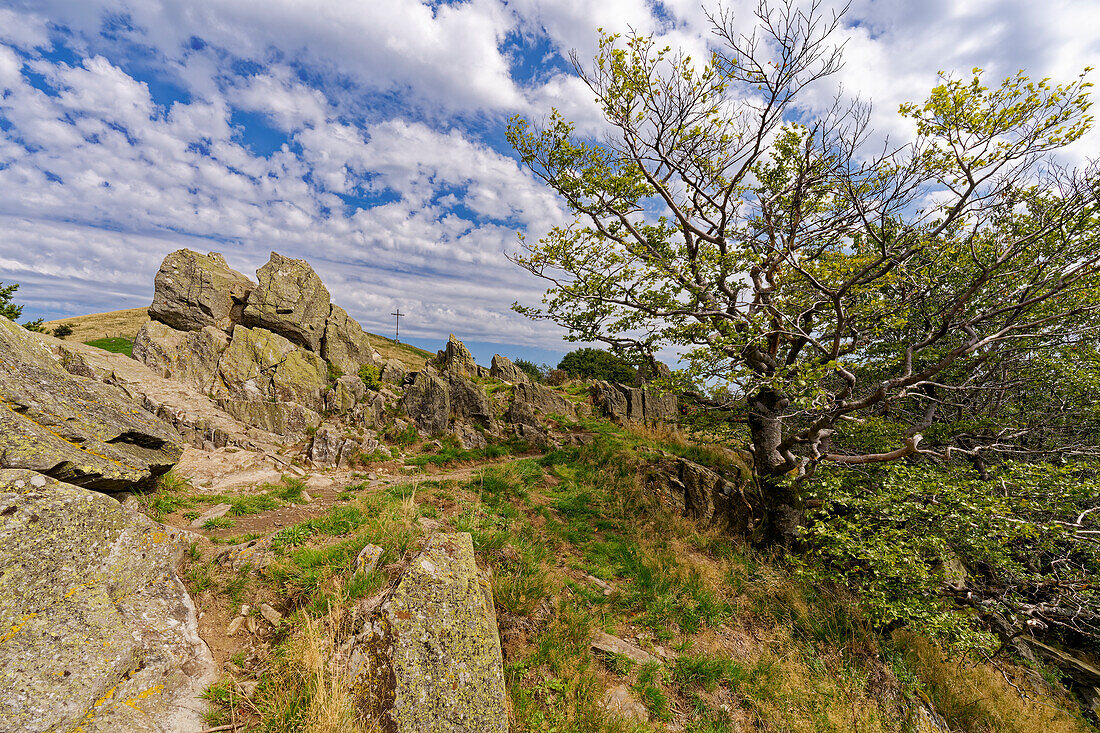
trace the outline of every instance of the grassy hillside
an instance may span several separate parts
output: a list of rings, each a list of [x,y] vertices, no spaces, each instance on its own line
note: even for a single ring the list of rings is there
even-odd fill
[[[488,569],[501,632],[514,732],[640,733],[676,730],[689,733],[867,731],[932,731],[925,710],[932,709],[956,733],[1084,732],[1090,730],[1058,683],[1002,659],[995,666],[944,649],[925,637],[903,630],[887,635],[871,627],[845,588],[809,586],[783,560],[758,554],[719,530],[704,530],[666,508],[638,482],[643,465],[657,449],[702,454],[673,434],[629,431],[601,421],[584,421],[571,427],[592,437],[589,444],[485,464],[457,474],[409,476],[374,486],[353,477],[325,513],[301,522],[271,527],[277,559],[260,574],[247,567],[236,573],[213,560],[210,546],[195,545],[184,574],[200,610],[228,621],[241,604],[273,603],[288,616],[265,650],[232,653],[227,674],[207,695],[218,704],[209,724],[241,723],[243,730],[328,733],[358,729],[345,660],[338,651],[355,627],[357,603],[392,582],[423,536],[434,528],[472,533],[480,567]],[[648,651],[655,660],[644,664],[592,650],[588,639],[601,629]],[[649,722],[628,722],[609,714],[602,703],[608,690],[623,686],[648,710]],[[385,548],[379,570],[366,576],[350,572],[357,553],[368,542]],[[175,510],[211,498],[177,486],[156,500]],[[253,533],[214,539],[228,544],[257,536]],[[249,523],[219,532],[256,529]]]
[[[102,344],[95,341],[106,339],[127,339],[131,341],[148,319],[147,308],[136,308],[103,313],[58,319],[44,323],[44,327],[50,330],[62,324],[69,324],[74,330],[66,339],[86,343],[105,348]],[[399,344],[385,337],[368,333],[371,344],[386,359],[394,358],[400,360],[409,370],[419,370],[427,359],[435,356],[429,352],[407,344]],[[118,351],[116,347],[107,350]]]

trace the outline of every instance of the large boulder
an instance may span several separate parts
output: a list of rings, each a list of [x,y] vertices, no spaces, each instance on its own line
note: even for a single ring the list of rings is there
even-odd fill
[[[431,434],[437,434],[446,431],[450,420],[451,410],[449,386],[438,373],[425,366],[417,375],[413,382],[406,390],[400,404],[401,409],[423,430]]]
[[[349,316],[344,309],[336,305],[332,305],[330,314],[326,322],[321,353],[322,357],[339,369],[344,375],[356,375],[361,367],[366,364],[378,367],[374,350],[367,336],[357,321]]]
[[[595,404],[606,416],[619,421],[628,420],[639,422],[669,422],[677,420],[678,402],[676,395],[653,386],[635,387],[598,381],[591,386],[591,391]]]
[[[354,691],[362,716],[389,733],[506,733],[509,729],[501,650],[491,589],[476,567],[470,533],[432,535],[425,550],[411,562],[387,597],[367,620],[364,631],[358,637],[350,660],[355,678]]]
[[[338,378],[333,384],[331,389],[325,396],[325,410],[330,413],[338,415],[346,415],[352,412],[358,404],[365,400],[367,396],[367,390],[362,380],[357,375],[345,375]]]
[[[181,249],[170,254],[165,258],[155,277],[153,302],[148,311],[151,318],[181,331],[199,330],[209,325],[228,332],[240,320],[246,300],[254,285],[246,276],[229,268],[221,254],[212,252],[205,255],[186,249]]]
[[[746,465],[727,475],[678,456],[666,455],[649,469],[646,484],[661,500],[685,516],[707,526],[717,526],[746,536],[754,528],[753,503],[745,494],[746,489],[752,492],[751,483],[747,477],[752,474]]]
[[[213,387],[218,370],[219,359],[230,343],[227,334],[214,326],[206,326],[196,331],[180,331],[157,321],[150,320],[145,323],[135,338],[132,355],[162,377],[190,383],[203,393],[208,393]]]
[[[499,355],[494,355],[491,364],[489,375],[494,379],[515,384],[518,383],[527,383],[531,381],[529,375],[517,366],[510,360]]]
[[[479,369],[471,353],[467,348],[454,334],[450,334],[447,346],[444,350],[440,351],[438,356],[441,369],[446,372],[465,377],[472,378],[479,376]]]
[[[257,271],[258,284],[248,297],[243,313],[243,325],[251,327],[259,327],[281,335],[312,352],[319,354],[331,308],[330,294],[319,277],[306,261],[288,258],[272,252],[269,262]]]
[[[0,469],[0,631],[0,733],[39,733],[43,731],[82,731],[86,733],[192,733],[203,728],[201,693],[219,674],[207,646],[199,636],[195,609],[175,571],[186,543],[180,533],[131,512],[114,499],[24,470]]]
[[[0,317],[0,393],[4,409],[0,409],[0,468],[28,469],[69,483],[105,491],[122,490],[147,483],[169,470],[182,453],[177,435],[169,425],[128,398],[121,389],[66,372],[43,341],[10,320]]]
[[[322,408],[324,395],[329,386],[327,364],[316,354],[299,348],[289,340],[266,329],[237,326],[234,330],[232,340],[220,360],[218,368],[218,381],[214,391],[217,396],[240,400],[271,403],[295,402],[315,411]]]
[[[306,433],[320,425],[322,421],[321,414],[296,402],[260,402],[249,399],[233,399],[224,397],[216,399],[216,403],[221,411],[244,424],[261,429],[277,436],[296,437]]]

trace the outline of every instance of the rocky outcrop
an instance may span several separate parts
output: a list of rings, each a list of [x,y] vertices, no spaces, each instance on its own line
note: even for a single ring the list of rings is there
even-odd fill
[[[299,348],[282,336],[262,328],[247,328],[238,325],[234,330],[232,339],[218,366],[218,382],[214,391],[216,396],[261,403],[293,402],[314,410],[322,409],[324,393],[328,390],[327,365],[318,355]]]
[[[80,377],[66,372],[42,339],[7,319],[0,318],[0,468],[26,469],[80,486],[107,491],[121,490],[148,483],[171,468],[183,451],[173,430],[156,416],[131,402],[121,390],[86,377]]]
[[[486,391],[482,386],[462,376],[449,372],[445,375],[447,380],[450,400],[450,414],[455,420],[475,422],[483,426],[488,426],[492,420],[493,413],[490,401]]]
[[[363,382],[357,375],[345,375],[336,380],[329,391],[325,396],[325,410],[336,415],[347,415],[353,412],[357,405],[365,400],[367,396],[367,390]]]
[[[246,276],[229,268],[221,254],[212,252],[205,255],[186,249],[181,249],[170,254],[165,258],[155,277],[153,302],[149,308],[150,318],[181,331],[191,331],[210,326],[227,331],[240,322],[245,303],[254,285]]]
[[[112,498],[22,470],[0,470],[0,630],[0,733],[31,733],[78,730],[87,733],[184,733],[203,729],[201,693],[218,677],[218,669],[198,633],[195,609],[174,570],[185,545],[180,534],[128,510]]]
[[[457,733],[465,730],[480,733],[505,733],[509,730],[501,651],[491,589],[476,567],[471,536],[467,533],[433,535],[422,553],[409,564],[394,587],[367,620],[364,631],[358,636],[350,659],[355,681],[354,691],[362,715],[388,733]]]
[[[677,417],[678,403],[675,395],[652,386],[637,387],[598,381],[592,385],[591,392],[597,408],[606,416],[619,421],[626,420],[649,423],[674,421]]]
[[[290,402],[260,402],[250,399],[217,398],[215,401],[219,409],[236,420],[278,436],[297,438],[320,425],[322,420],[319,413],[298,403]]]
[[[243,313],[243,322],[245,326],[262,328],[280,335],[314,353],[319,353],[331,310],[330,294],[319,277],[307,262],[282,256],[272,252],[268,263],[257,271],[258,284],[248,297]]]
[[[344,309],[336,305],[332,305],[329,317],[326,322],[321,351],[321,356],[345,375],[357,375],[360,367],[366,364],[379,366],[376,354],[367,336],[357,321],[349,316]]]
[[[213,326],[206,326],[199,330],[187,331],[177,330],[158,321],[150,320],[144,324],[135,339],[132,352],[135,358],[163,377],[186,382],[205,394],[213,388],[218,369],[219,360],[229,345],[229,338],[225,332]]]
[[[501,381],[515,384],[520,383],[529,383],[531,380],[528,374],[518,367],[510,360],[499,355],[494,355],[492,360],[489,374],[491,378]]]
[[[381,447],[371,432],[366,438],[356,437],[344,427],[338,424],[327,422],[319,427],[314,434],[309,451],[309,458],[315,465],[323,467],[343,467],[351,464],[363,453],[368,454]]]
[[[451,409],[449,385],[433,368],[425,367],[417,375],[414,381],[406,390],[400,404],[402,411],[412,419],[420,429],[430,434],[438,434],[447,430],[450,420]]]
[[[479,369],[472,355],[465,345],[451,333],[445,350],[440,351],[438,357],[441,370],[456,375],[472,378],[479,376]]]
[[[650,469],[647,484],[662,500],[685,516],[690,517],[707,526],[718,526],[729,529],[747,536],[753,527],[752,503],[744,495],[745,477],[740,470],[736,476],[726,476],[692,461],[672,455],[665,455]]]
[[[405,367],[398,359],[390,359],[386,360],[382,368],[380,378],[384,381],[396,385],[400,385],[404,382],[407,371]]]
[[[545,386],[533,383],[521,383],[515,385],[513,401],[527,403],[535,413],[542,416],[557,415],[569,418],[576,418],[576,409],[573,403],[558,393]]]

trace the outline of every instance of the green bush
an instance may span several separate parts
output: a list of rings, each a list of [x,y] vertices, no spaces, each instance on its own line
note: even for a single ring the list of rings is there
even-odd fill
[[[636,372],[632,366],[622,358],[604,350],[592,348],[580,348],[565,355],[557,367],[573,378],[598,379],[612,382],[625,383],[633,381]]]
[[[380,375],[380,371],[378,367],[370,364],[364,364],[359,368],[358,375],[368,389],[375,391],[380,390],[382,385]]]
[[[70,324],[64,323],[57,326],[53,329],[53,335],[58,338],[63,339],[73,333],[73,328]]]
[[[523,359],[517,359],[513,361],[514,365],[524,372],[533,380],[537,382],[541,382],[545,380],[547,370],[537,365],[531,361]]]

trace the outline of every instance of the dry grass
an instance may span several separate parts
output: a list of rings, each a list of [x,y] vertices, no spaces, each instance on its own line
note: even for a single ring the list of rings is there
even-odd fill
[[[83,342],[104,338],[119,337],[133,338],[149,318],[146,307],[64,318],[43,323],[44,327],[50,330],[61,324],[69,324],[74,332],[65,339],[70,341]]]
[[[987,663],[976,663],[965,658],[950,657],[928,639],[903,631],[895,633],[894,639],[903,655],[902,663],[920,679],[920,686],[937,712],[942,715],[952,730],[962,733],[1080,733],[1088,729],[1077,715],[1069,712],[1071,703],[1050,689],[1032,674],[1010,665],[998,669]]]

